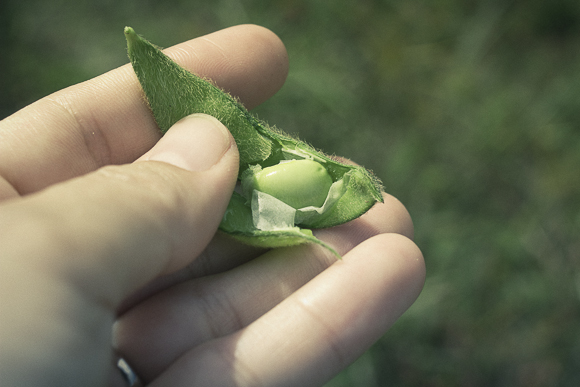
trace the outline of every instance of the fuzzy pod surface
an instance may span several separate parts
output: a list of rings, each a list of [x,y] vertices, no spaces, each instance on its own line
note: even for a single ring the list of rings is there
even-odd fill
[[[203,113],[215,117],[229,129],[236,142],[240,155],[239,177],[241,189],[234,192],[219,228],[224,232],[247,244],[264,247],[276,247],[289,246],[305,243],[318,243],[338,255],[332,248],[313,236],[312,229],[332,227],[357,218],[366,212],[377,202],[383,202],[381,182],[362,166],[341,163],[313,148],[304,142],[289,136],[256,118],[236,99],[218,87],[210,80],[202,78],[184,69],[168,57],[157,47],[135,33],[131,27],[126,27],[124,32],[127,41],[129,58],[145,94],[147,102],[162,133],[182,118],[195,113]],[[277,176],[269,180],[263,176],[268,169],[275,171]],[[302,200],[300,196],[308,196],[315,199]]]

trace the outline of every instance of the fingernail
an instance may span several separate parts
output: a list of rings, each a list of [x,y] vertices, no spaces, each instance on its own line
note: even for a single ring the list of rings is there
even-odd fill
[[[202,114],[195,114],[186,117],[174,124],[159,142],[144,156],[141,160],[152,160],[165,162],[190,171],[204,171],[209,169],[219,161],[231,146],[231,138],[227,129],[216,119],[210,116]]]

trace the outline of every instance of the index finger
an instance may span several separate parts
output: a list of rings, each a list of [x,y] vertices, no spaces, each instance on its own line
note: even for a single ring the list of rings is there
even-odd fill
[[[150,148],[160,137],[159,131],[144,100],[140,86],[130,65],[126,65],[93,79],[57,92],[34,103],[0,122],[0,199],[18,194],[22,195],[37,191],[50,185],[87,173],[105,165],[132,162]],[[243,25],[222,30],[166,49],[165,53],[186,69],[204,77],[210,78],[219,86],[240,99],[249,108],[255,107],[273,95],[284,83],[288,68],[287,54],[283,45],[276,35],[264,28],[252,25]]]

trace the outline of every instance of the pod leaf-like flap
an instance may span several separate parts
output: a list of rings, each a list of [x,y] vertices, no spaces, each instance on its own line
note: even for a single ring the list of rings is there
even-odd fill
[[[237,100],[211,83],[185,70],[167,56],[158,48],[135,33],[131,27],[126,27],[124,31],[128,45],[128,53],[134,70],[145,93],[149,105],[157,123],[163,133],[179,120],[194,113],[204,113],[215,117],[230,130],[239,148],[241,168],[246,165],[263,161],[270,156],[272,144],[270,140],[261,135],[254,127],[258,122]]]

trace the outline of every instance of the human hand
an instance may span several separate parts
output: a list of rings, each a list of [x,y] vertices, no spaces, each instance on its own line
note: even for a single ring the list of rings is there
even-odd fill
[[[353,361],[386,331],[417,297],[424,281],[424,263],[420,252],[412,242],[412,223],[404,207],[391,195],[358,220],[331,229],[319,230],[315,234],[344,256],[338,263],[325,249],[312,245],[266,251],[243,246],[216,231],[236,181],[238,159],[234,141],[219,122],[207,116],[193,116],[179,122],[160,140],[156,126],[142,99],[140,87],[128,65],[97,78],[50,95],[0,122],[0,314],[0,378],[4,386],[43,385],[124,385],[114,365],[114,350],[128,361],[142,381],[153,386],[207,385],[321,385]],[[254,26],[238,26],[178,45],[166,52],[184,67],[209,78],[239,98],[250,109],[276,93],[287,73],[287,55],[281,42],[267,30]]]

